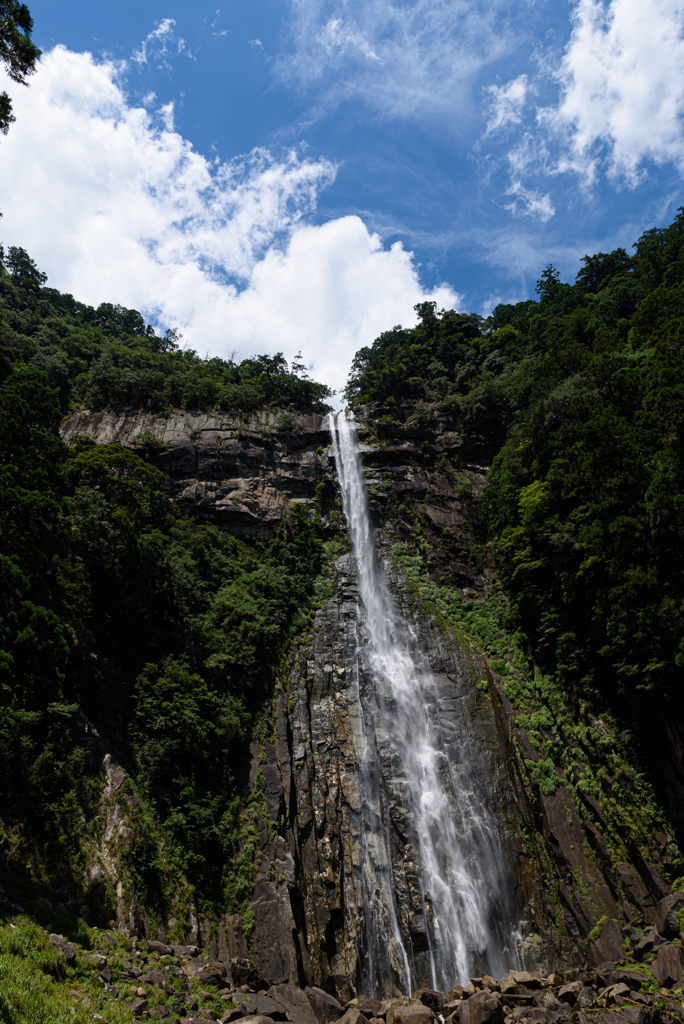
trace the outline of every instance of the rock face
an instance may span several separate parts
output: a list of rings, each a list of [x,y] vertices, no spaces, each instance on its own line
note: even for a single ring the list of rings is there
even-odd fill
[[[323,417],[317,414],[306,416],[267,410],[244,416],[176,410],[168,414],[91,412],[86,410],[74,414],[63,421],[60,433],[67,443],[77,436],[84,435],[99,443],[117,442],[144,450],[149,460],[169,476],[167,492],[171,500],[188,513],[222,525],[236,535],[257,536],[264,540],[274,536],[287,501],[311,504],[315,488],[322,475],[321,461],[315,450],[330,441]]]
[[[510,689],[516,673],[486,658],[472,641],[436,622],[420,603],[390,554],[395,541],[412,546],[418,533],[430,580],[438,587],[450,586],[468,600],[481,600],[495,574],[489,555],[477,556],[472,524],[477,519],[477,497],[486,481],[486,451],[479,440],[463,438],[457,423],[438,417],[423,426],[402,422],[401,412],[368,408],[357,413],[365,418],[369,493],[389,588],[436,680],[437,701],[432,711],[449,735],[448,760],[454,771],[467,760],[475,792],[494,823],[511,881],[517,926],[513,934],[500,936],[510,967],[545,972],[619,960],[631,922],[656,923],[656,905],[668,895],[665,877],[674,853],[664,832],[638,842],[625,829],[621,815],[606,819],[606,805],[572,773],[558,775],[552,787],[541,786],[539,741],[550,735],[550,727],[525,723],[531,710],[514,707]],[[356,571],[352,557],[344,554],[331,567],[332,597],[317,611],[310,632],[293,643],[288,672],[281,680],[273,701],[273,734],[252,748],[251,788],[260,774],[264,797],[259,821],[250,929],[240,916],[200,922],[191,907],[185,941],[213,950],[232,970],[233,985],[271,986],[281,1004],[290,986],[308,987],[310,1023],[339,1019],[344,1005],[355,997],[405,995],[400,991],[364,991],[367,927],[359,845],[361,841],[361,772],[365,756],[359,717],[363,710],[364,670],[359,670]],[[245,418],[185,412],[165,416],[74,413],[61,430],[67,441],[82,433],[101,443],[117,441],[144,449],[149,460],[167,473],[169,497],[187,512],[217,523],[232,532],[266,539],[274,535],[288,502],[313,503],[316,486],[333,469],[326,452],[330,437],[321,416],[294,418],[266,410]],[[378,813],[390,833],[391,864],[377,863],[378,886],[390,874],[402,945],[410,960],[413,986],[433,989],[428,967],[429,905],[419,893],[414,851],[402,826],[388,735],[374,735],[375,756],[380,772]],[[108,871],[108,835],[118,835],[124,826],[116,815],[117,771],[108,769],[107,824],[101,857]],[[678,908],[676,901],[660,902],[657,927],[674,938]],[[488,990],[471,1020],[499,1020],[498,1000]],[[635,956],[650,956],[665,940],[646,936],[634,943]],[[425,463],[426,445],[457,468],[452,474]],[[389,965],[403,954],[392,931],[386,933]],[[672,952],[663,957],[665,985],[678,973]],[[584,989],[574,982],[565,995],[580,1008]],[[450,998],[459,1000],[474,994],[466,978]],[[123,897],[118,912],[118,930],[129,930]],[[431,1012],[435,1007],[417,1002],[415,1013]],[[475,956],[472,975],[481,976]]]

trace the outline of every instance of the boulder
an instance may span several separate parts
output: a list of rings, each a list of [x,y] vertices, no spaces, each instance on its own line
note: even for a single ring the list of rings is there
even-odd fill
[[[218,963],[208,965],[196,975],[198,981],[203,985],[208,985],[216,987],[224,987],[226,983],[226,979],[227,973],[225,965]]]
[[[50,934],[50,942],[59,950],[68,965],[73,965],[76,961],[76,948],[73,943],[66,941],[63,936],[56,934]],[[106,966],[106,958],[102,957],[104,964]]]
[[[525,971],[512,971],[508,977],[518,986],[522,986],[527,989],[532,990],[541,988],[541,980],[537,977]]]
[[[284,1006],[289,1019],[297,1024],[317,1024],[316,1014],[305,992],[297,987],[283,983],[269,988],[265,994],[272,999]]]
[[[147,945],[148,952],[155,952],[161,955],[173,955],[173,948],[165,945],[165,944],[155,940],[148,940]]]
[[[679,923],[678,912],[684,904],[684,893],[676,893],[665,897],[658,902],[656,913],[656,931],[666,939],[671,939],[678,938],[681,930]]]
[[[460,1000],[463,998],[463,986],[457,984],[452,986],[449,992],[448,1001],[452,1001],[457,999]]]
[[[241,1019],[241,1024],[271,1024],[271,1019],[268,1017],[257,1015],[247,1016]],[[205,1024],[205,1021],[200,1021],[199,1024]]]
[[[233,996],[233,1000],[241,1011],[243,1016],[266,1016],[275,1021],[285,1021],[289,1019],[285,1007],[279,1002],[264,994],[237,993]]]
[[[432,1010],[427,1006],[417,1002],[407,1005],[395,1005],[390,1008],[387,1014],[387,1024],[434,1024],[434,1015]]]
[[[159,970],[154,969],[149,971],[141,978],[142,982],[153,984],[163,990],[165,989],[167,978],[165,974]]]
[[[679,949],[669,944],[660,948],[654,960],[651,964],[651,973],[661,987],[668,988],[677,987],[682,984],[682,956]]]
[[[560,1000],[567,1003],[571,1006],[574,1006],[583,987],[583,981],[576,981],[561,987],[558,994]]]
[[[103,982],[107,984],[111,984],[112,978],[111,969],[107,966],[106,966],[100,970],[99,975]]]
[[[383,1003],[376,999],[368,998],[360,1002],[356,1001],[356,1007],[369,1021],[373,1018],[382,1017],[383,1011],[386,1017],[387,1009],[383,1007]],[[309,991],[307,988],[307,995]]]
[[[580,1008],[585,1008],[594,1005],[598,997],[597,991],[590,987],[585,986],[580,990],[577,1001]]]
[[[319,1024],[327,1024],[330,1022],[339,1020],[343,1016],[344,1011],[338,1000],[333,996],[316,986],[312,986],[305,989],[305,993],[313,1009]],[[381,1004],[375,1000],[367,1000],[365,1004],[376,1003],[379,1010]]]
[[[367,1024],[367,1020],[363,1014],[355,1007],[350,1007],[339,1020],[340,1024]]]
[[[38,908],[46,911],[50,911],[53,909],[51,903],[48,899],[44,897],[40,897],[36,902]]]
[[[230,970],[234,986],[239,988],[245,985],[252,991],[266,990],[269,986],[269,984],[254,966],[251,960],[236,958],[230,960]]]
[[[428,1007],[435,1013],[439,1013],[443,1005],[447,1000],[444,994],[436,990],[432,990],[425,988],[421,988],[413,993],[413,998],[418,1000],[424,1005]]]
[[[483,990],[476,993],[463,1002],[460,1008],[460,1024],[502,1024],[505,1015],[504,1008],[498,995],[494,995],[487,990]]]
[[[453,999],[443,1004],[440,1013],[445,1019],[449,1017],[459,1009],[462,1003],[462,999]]]
[[[654,928],[645,934],[635,947],[633,951],[634,958],[640,962],[647,954],[656,950],[666,943],[666,940],[662,938]]]

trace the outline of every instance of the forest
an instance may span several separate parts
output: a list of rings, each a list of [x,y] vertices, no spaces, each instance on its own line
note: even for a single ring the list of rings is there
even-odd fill
[[[421,323],[413,329],[394,328],[356,354],[346,393],[350,403],[408,404],[418,423],[438,411],[453,414],[465,431],[483,437],[492,464],[481,510],[506,595],[509,626],[524,636],[534,660],[578,697],[610,707],[643,734],[650,700],[681,709],[684,660],[684,208],[669,227],[644,232],[630,256],[624,249],[584,257],[574,284],[563,283],[552,265],[543,270],[537,285],[538,299],[497,306],[488,318],[437,310],[431,302],[417,307]]]

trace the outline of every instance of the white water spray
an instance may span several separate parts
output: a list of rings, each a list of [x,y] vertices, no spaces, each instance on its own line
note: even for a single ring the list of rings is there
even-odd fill
[[[504,951],[505,935],[509,933],[502,880],[504,859],[493,822],[473,792],[467,764],[453,765],[447,755],[434,676],[418,650],[412,630],[396,610],[376,555],[353,413],[329,416],[334,456],[357,570],[359,594],[358,649],[365,689],[358,697],[362,747],[359,757],[362,802],[360,852],[366,931],[366,949],[360,952],[366,994],[383,996],[411,989],[417,979],[413,946],[396,900],[392,863],[394,837],[390,833],[398,818],[404,829],[404,854],[415,866],[425,940],[422,959],[430,975],[423,980],[442,990],[459,981],[465,984],[475,968],[501,976],[512,963]],[[391,783],[384,779],[379,763],[391,765]]]

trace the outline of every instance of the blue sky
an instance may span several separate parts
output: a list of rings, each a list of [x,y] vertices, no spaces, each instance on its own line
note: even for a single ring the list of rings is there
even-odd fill
[[[488,312],[496,302],[530,297],[542,268],[551,261],[572,281],[583,254],[630,245],[648,227],[667,224],[684,200],[684,48],[681,4],[675,0],[518,0],[253,0],[251,4],[128,0],[117,4],[33,0],[34,38],[46,53],[29,90],[9,84],[18,120],[0,146],[0,235],[5,243],[24,245],[48,274],[52,284],[88,302],[115,301],[141,309],[159,326],[177,326],[199,352],[223,355],[282,350],[290,359],[299,348],[317,376],[341,387],[354,351],[397,322],[413,322],[412,304],[426,297],[467,311]]]

